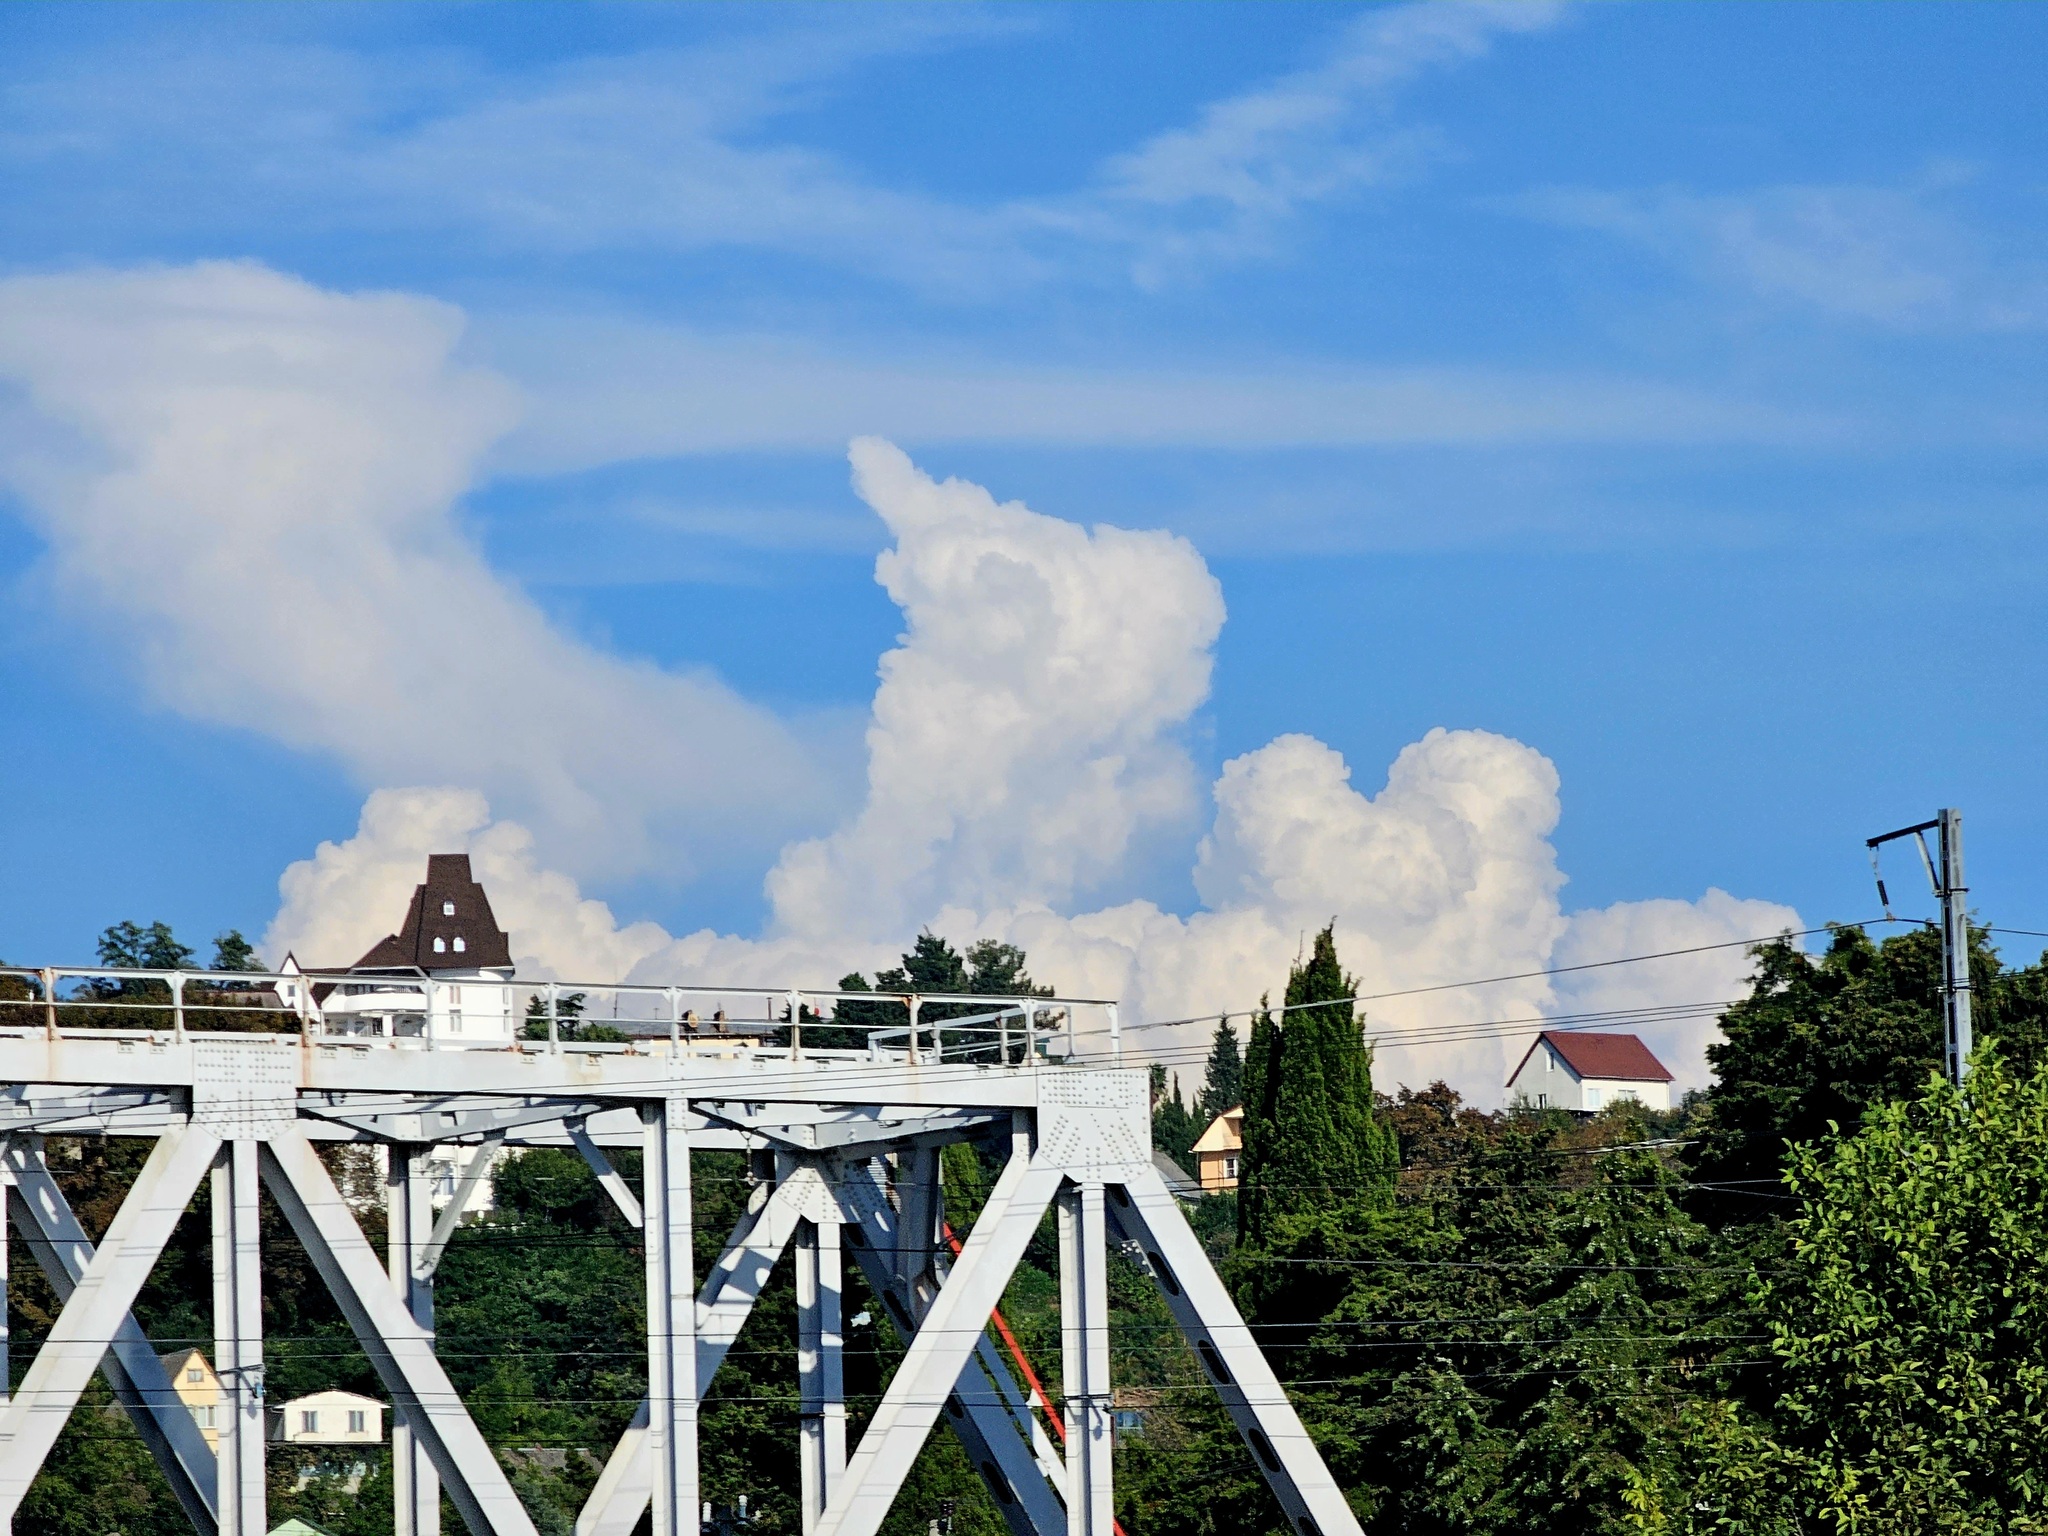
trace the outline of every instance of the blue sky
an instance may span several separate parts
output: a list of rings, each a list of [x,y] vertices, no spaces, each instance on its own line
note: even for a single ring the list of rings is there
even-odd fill
[[[21,7],[0,12],[0,275],[13,279],[243,260],[325,292],[398,291],[459,310],[458,360],[510,383],[523,405],[480,449],[450,515],[493,574],[598,653],[709,672],[818,750],[817,783],[785,818],[678,863],[551,856],[624,919],[751,934],[771,915],[760,883],[784,838],[824,833],[859,800],[858,730],[903,617],[873,576],[890,531],[847,487],[846,440],[882,434],[934,476],[958,475],[1069,523],[1173,530],[1198,548],[1226,604],[1209,694],[1175,731],[1201,778],[1287,732],[1339,750],[1368,794],[1403,747],[1438,725],[1509,735],[1556,763],[1566,910],[1725,890],[1822,920],[1872,915],[1863,836],[1960,804],[1979,907],[2003,923],[2045,929],[2043,486],[2048,193],[2040,83],[2048,16],[2033,6],[1166,7]],[[0,774],[0,953],[16,963],[82,959],[106,922],[164,917],[194,936],[270,923],[284,866],[353,831],[366,792],[389,785],[358,756],[151,679],[147,633],[52,576],[64,526],[15,472],[0,510],[0,694],[12,727]],[[1163,833],[1087,891],[1191,911],[1199,819]],[[17,373],[0,448],[25,463],[56,432]]]

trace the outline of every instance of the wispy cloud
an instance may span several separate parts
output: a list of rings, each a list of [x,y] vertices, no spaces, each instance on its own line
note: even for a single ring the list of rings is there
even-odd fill
[[[546,848],[584,870],[634,871],[741,857],[734,846],[780,841],[772,826],[815,826],[834,800],[812,733],[798,731],[702,669],[666,670],[609,652],[563,629],[486,561],[455,514],[483,452],[516,416],[515,394],[498,378],[452,357],[462,318],[446,306],[403,294],[339,295],[249,264],[218,264],[0,280],[0,478],[48,546],[46,582],[63,614],[76,613],[137,656],[153,698],[187,717],[254,731],[338,761],[367,782],[471,783],[522,809]]]
[[[1735,287],[1759,299],[1901,330],[2016,331],[2048,327],[2048,263],[2001,248],[1999,238],[1955,208],[1951,195],[1970,179],[1960,170],[1943,169],[1903,185],[1785,185],[1715,196],[1672,187],[1636,193],[1550,188],[1518,200],[1517,207],[1548,222],[1611,234],[1707,280]]]
[[[885,181],[810,141],[796,121],[882,56],[949,46],[1018,24],[1015,13],[917,9],[772,25],[717,40],[508,69],[454,51],[177,42],[67,57],[54,72],[1,84],[0,164],[52,177],[35,195],[88,218],[118,195],[125,217],[196,230],[343,231],[529,254],[771,252],[951,296],[994,297],[1053,280],[1162,275],[1267,252],[1302,210],[1413,171],[1439,152],[1431,129],[1394,118],[1398,89],[1426,72],[1482,57],[1497,37],[1550,25],[1555,5],[1448,2],[1371,9],[1344,28],[1328,59],[1205,105],[1190,121],[1109,158],[1088,181],[1056,196],[961,198]],[[72,187],[90,187],[89,206],[65,204]]]
[[[1499,36],[1532,32],[1555,25],[1564,8],[1551,0],[1507,3],[1412,4],[1369,10],[1347,27],[1328,60],[1205,106],[1190,125],[1160,133],[1105,164],[1099,184],[1073,206],[1076,227],[1131,245],[1140,278],[1156,276],[1166,262],[1265,251],[1286,222],[1306,207],[1414,173],[1444,152],[1437,132],[1393,119],[1398,90],[1427,72],[1457,67],[1485,56]]]
[[[865,432],[913,443],[972,442],[1071,446],[1272,448],[1436,445],[1806,443],[1836,439],[1842,428],[1824,416],[1639,377],[1462,367],[1255,367],[1178,370],[1019,364],[987,358],[903,354],[899,349],[840,354],[789,339],[706,335],[677,328],[582,315],[485,322],[486,348],[493,362],[522,382],[532,409],[503,449],[499,467],[520,472],[558,472],[631,459],[726,451],[829,450]]]

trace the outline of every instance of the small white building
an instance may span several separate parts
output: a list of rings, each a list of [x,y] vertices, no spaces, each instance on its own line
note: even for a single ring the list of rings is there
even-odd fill
[[[271,1410],[270,1440],[305,1445],[358,1445],[382,1442],[384,1405],[378,1400],[338,1389],[314,1393],[287,1401]]]
[[[1632,1099],[1648,1109],[1669,1110],[1673,1076],[1635,1034],[1543,1031],[1537,1037],[1507,1082],[1508,1100],[1537,1108],[1555,1107],[1579,1114],[1593,1115],[1622,1099]]]

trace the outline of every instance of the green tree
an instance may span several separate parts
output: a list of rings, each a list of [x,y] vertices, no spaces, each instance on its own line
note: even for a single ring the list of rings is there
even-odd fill
[[[1854,1127],[1871,1105],[1915,1097],[1927,1074],[1943,1062],[1943,1029],[1939,1001],[1941,950],[1939,935],[1923,928],[1874,944],[1860,929],[1841,928],[1820,957],[1807,957],[1785,939],[1758,947],[1750,994],[1725,1012],[1720,1022],[1725,1039],[1707,1048],[1717,1079],[1707,1093],[1693,1161],[1700,1182],[1724,1189],[1703,1208],[1720,1220],[1755,1218],[1761,1204],[1750,1192],[1774,1183],[1784,1170],[1787,1144],[1820,1142],[1837,1126]],[[2023,1071],[2042,1061],[2048,1038],[2048,972],[2041,966],[2007,971],[1980,928],[1973,931],[1971,969],[1978,1034],[1999,1041],[2008,1062]]]
[[[216,937],[210,969],[219,972],[261,972],[267,968],[250,943],[238,929],[230,928]]]
[[[195,951],[178,941],[169,925],[157,920],[144,927],[132,921],[123,921],[104,929],[97,946],[100,964],[105,968],[173,970],[189,966]]]
[[[1244,1144],[1240,1166],[1240,1233],[1246,1243],[1261,1244],[1276,1217],[1352,1204],[1383,1207],[1391,1202],[1398,1151],[1392,1132],[1377,1116],[1369,1050],[1363,1044],[1353,1002],[1357,981],[1345,974],[1336,955],[1333,924],[1317,934],[1310,957],[1292,968],[1285,993],[1287,1009],[1277,1017],[1264,1006],[1255,1017],[1246,1065]]]
[[[920,933],[901,965],[879,972],[871,989],[862,973],[852,973],[840,979],[839,990],[919,996],[919,1030],[989,1011],[981,1004],[948,1004],[935,999],[951,994],[1005,997],[1052,996],[1054,989],[1035,983],[1028,972],[1028,957],[1020,947],[992,940],[977,941],[962,955],[945,939],[928,931]],[[863,1045],[870,1029],[903,1029],[908,1023],[908,1011],[901,1002],[846,1000],[838,1004],[829,1036],[821,1031],[819,1044]],[[949,1059],[994,1059],[997,1052],[997,1030],[985,1025],[944,1037],[943,1048]]]
[[[556,1038],[566,1042],[623,1042],[629,1037],[623,1031],[611,1024],[583,1019],[588,1005],[588,995],[579,991],[557,993],[555,1003]],[[545,1040],[548,1036],[548,1004],[544,994],[537,994],[528,1001],[521,1038]]]
[[[1206,1065],[1204,1082],[1196,1101],[1195,1110],[1204,1127],[1219,1115],[1243,1102],[1244,1082],[1244,1059],[1236,1034],[1226,1017],[1218,1023]]]
[[[1191,1114],[1184,1103],[1177,1074],[1172,1075],[1170,1085],[1165,1065],[1156,1063],[1151,1066],[1152,1144],[1184,1169],[1191,1168],[1191,1145],[1208,1123]]]
[[[1759,1281],[1759,1298],[1783,1378],[1775,1415],[1788,1466],[1798,1470],[1814,1528],[1866,1533],[2048,1532],[2048,1067],[2016,1074],[1989,1048],[1980,1051],[1965,1093],[1934,1074],[1914,1101],[1873,1105],[1854,1136],[1793,1148],[1787,1182],[1800,1197],[1782,1265]]]

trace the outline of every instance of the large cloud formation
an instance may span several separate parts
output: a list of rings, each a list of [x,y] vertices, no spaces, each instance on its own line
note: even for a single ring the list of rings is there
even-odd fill
[[[489,566],[455,514],[485,451],[518,417],[518,397],[507,381],[457,360],[462,315],[447,305],[404,294],[335,294],[250,263],[210,263],[183,268],[16,278],[0,282],[0,379],[21,393],[0,399],[0,473],[46,541],[53,586],[69,605],[126,636],[157,699],[190,717],[257,731],[338,759],[367,785],[452,782],[479,787],[530,823],[550,855],[592,874],[631,868],[654,853],[668,869],[706,851],[707,829],[752,827],[768,848],[823,814],[823,786],[790,731],[707,673],[676,673],[617,658],[566,634]]]
[[[933,482],[890,444],[862,439],[851,450],[855,488],[894,535],[876,577],[905,612],[903,642],[884,656],[867,735],[867,798],[832,835],[790,844],[767,879],[772,919],[757,939],[705,931],[673,939],[645,922],[623,930],[564,878],[535,866],[524,833],[460,790],[374,796],[356,836],[291,869],[271,945],[344,956],[384,932],[430,848],[469,847],[526,964],[561,977],[762,985],[829,985],[847,969],[873,970],[925,924],[959,942],[991,936],[1020,944],[1064,993],[1120,1000],[1135,1051],[1195,1073],[1214,1023],[1194,1016],[1247,1009],[1282,982],[1306,935],[1335,917],[1344,957],[1367,993],[1396,993],[1367,1005],[1389,1082],[1443,1077],[1488,1104],[1538,1020],[1565,1012],[1623,1014],[1688,1082],[1702,1081],[1709,1014],[1667,1010],[1734,996],[1748,963],[1738,944],[1644,966],[1551,977],[1521,974],[1627,954],[1722,945],[1800,925],[1790,908],[1710,892],[1699,902],[1660,900],[1567,915],[1551,835],[1560,814],[1558,773],[1537,750],[1485,730],[1436,730],[1400,753],[1377,795],[1360,791],[1340,753],[1308,735],[1289,734],[1223,765],[1192,874],[1203,907],[1181,916],[1142,899],[1090,910],[1074,899],[1120,868],[1149,832],[1186,825],[1198,799],[1181,734],[1205,697],[1223,602],[1200,556],[1179,538],[1068,524],[959,481]],[[1523,978],[1472,989],[1450,984],[1504,975]]]
[[[429,851],[469,850],[528,971],[566,979],[817,985],[884,963],[924,924],[955,939],[1008,938],[1063,992],[1121,999],[1135,1049],[1194,1069],[1211,1025],[1158,1022],[1248,1007],[1281,984],[1306,935],[1335,917],[1343,955],[1365,990],[1389,1081],[1450,1080],[1482,1102],[1497,1101],[1510,1054],[1543,1016],[1659,1009],[1642,1030],[1686,1080],[1698,1081],[1710,1016],[1672,1008],[1731,996],[1747,964],[1740,948],[1700,949],[1800,925],[1790,909],[1722,894],[1566,914],[1551,836],[1561,809],[1555,768],[1528,745],[1479,730],[1436,730],[1401,753],[1374,794],[1327,744],[1290,734],[1223,764],[1192,873],[1201,908],[1181,915],[1141,899],[1092,906],[1201,832],[1202,798],[1183,735],[1206,697],[1224,603],[1198,552],[1169,534],[1079,527],[956,480],[935,483],[888,443],[864,438],[851,449],[855,488],[892,535],[875,575],[905,615],[902,641],[882,658],[858,807],[820,837],[832,796],[792,731],[712,678],[627,662],[564,633],[489,566],[456,515],[484,454],[519,409],[508,384],[459,361],[457,313],[414,296],[333,294],[253,265],[212,265],[0,281],[0,471],[46,539],[54,589],[131,641],[149,687],[166,706],[336,757],[373,789],[356,832],[287,869],[266,952],[342,964],[391,928]],[[621,924],[576,881],[716,851],[717,836],[772,857],[769,924],[755,937]],[[1668,962],[1429,991],[1450,984],[1672,948],[1699,951]]]

